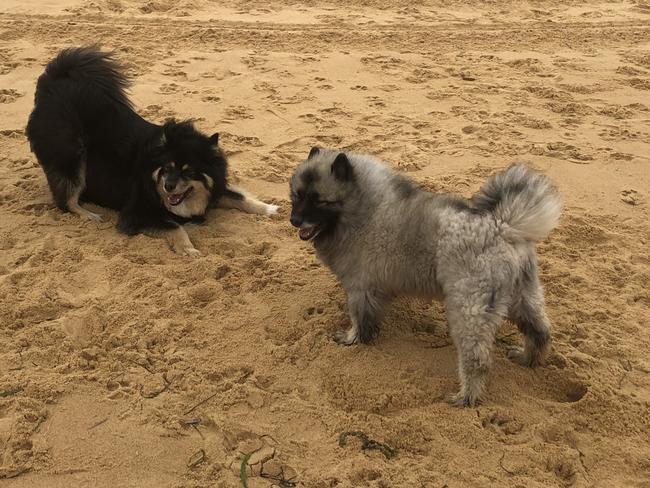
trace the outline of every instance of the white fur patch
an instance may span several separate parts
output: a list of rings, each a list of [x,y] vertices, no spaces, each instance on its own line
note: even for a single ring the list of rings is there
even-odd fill
[[[279,208],[279,205],[268,204],[259,200],[244,190],[243,189],[231,186],[229,189],[240,194],[244,197],[242,200],[226,197],[222,197],[219,202],[219,207],[237,209],[247,213],[268,216],[276,214]]]
[[[278,205],[270,204],[265,204],[266,206],[266,211],[265,215],[269,216],[272,215],[277,214],[278,211],[280,207]]]

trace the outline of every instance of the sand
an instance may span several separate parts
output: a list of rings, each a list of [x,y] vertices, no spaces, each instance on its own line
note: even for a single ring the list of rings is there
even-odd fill
[[[386,0],[306,2],[242,0],[227,7],[207,0],[3,1],[0,10],[0,485],[4,488],[123,487],[239,487],[241,461],[250,453],[246,468],[249,487],[380,487],[555,486],[650,487],[650,229],[650,5],[646,2],[415,2],[401,8]],[[332,276],[289,224],[288,177],[314,143],[376,154],[427,188],[470,196],[487,176],[514,161],[525,161],[554,178],[566,205],[561,225],[538,247],[554,341],[547,365],[534,371],[514,365],[505,358],[506,347],[521,340],[511,324],[503,324],[495,349],[495,366],[483,406],[456,410],[443,401],[456,386],[455,356],[441,306],[409,299],[396,302],[374,346],[341,348],[330,339],[335,331],[348,325],[345,296]],[[101,225],[57,211],[24,134],[37,76],[58,49],[93,42],[114,49],[133,77],[132,97],[141,114],[155,121],[192,117],[205,132],[219,131],[236,181],[282,209],[271,219],[220,209],[210,214],[206,224],[187,228],[203,257],[194,260],[173,254],[162,240],[116,233],[116,213],[90,206],[107,218]],[[357,430],[397,451],[393,458],[353,437],[339,446],[340,434]]]

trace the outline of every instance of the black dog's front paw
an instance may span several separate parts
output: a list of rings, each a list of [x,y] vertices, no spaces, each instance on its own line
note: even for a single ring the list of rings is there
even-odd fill
[[[339,345],[350,346],[358,343],[359,341],[357,330],[355,327],[353,327],[345,331],[339,331],[334,335],[334,339]]]

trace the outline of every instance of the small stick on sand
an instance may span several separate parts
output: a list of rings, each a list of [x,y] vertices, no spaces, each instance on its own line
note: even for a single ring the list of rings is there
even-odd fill
[[[95,423],[87,429],[88,431],[92,430],[106,422],[107,422],[108,418],[109,417],[107,417]]]
[[[193,411],[197,408],[213,398],[220,392],[218,391],[216,392],[205,399],[198,403],[194,406],[184,413],[184,415],[187,415]]]
[[[205,461],[206,459],[206,455],[204,450],[202,449],[201,449],[191,456],[187,464],[188,468],[194,468]]]
[[[511,475],[515,475],[516,473],[513,472],[504,467],[503,462],[504,458],[506,453],[504,451],[499,461],[499,464],[502,469],[507,473]]]

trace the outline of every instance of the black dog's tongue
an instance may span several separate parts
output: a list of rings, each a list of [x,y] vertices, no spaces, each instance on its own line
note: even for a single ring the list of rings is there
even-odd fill
[[[314,234],[316,230],[316,226],[311,226],[309,227],[301,227],[299,230],[299,237],[303,240],[309,240]]]
[[[172,193],[174,194],[169,194],[167,197],[170,204],[172,205],[176,205],[181,202],[184,196],[184,193]]]
[[[174,206],[179,204],[192,192],[193,188],[189,187],[187,190],[181,193],[171,193],[167,195],[167,199],[170,205]]]

